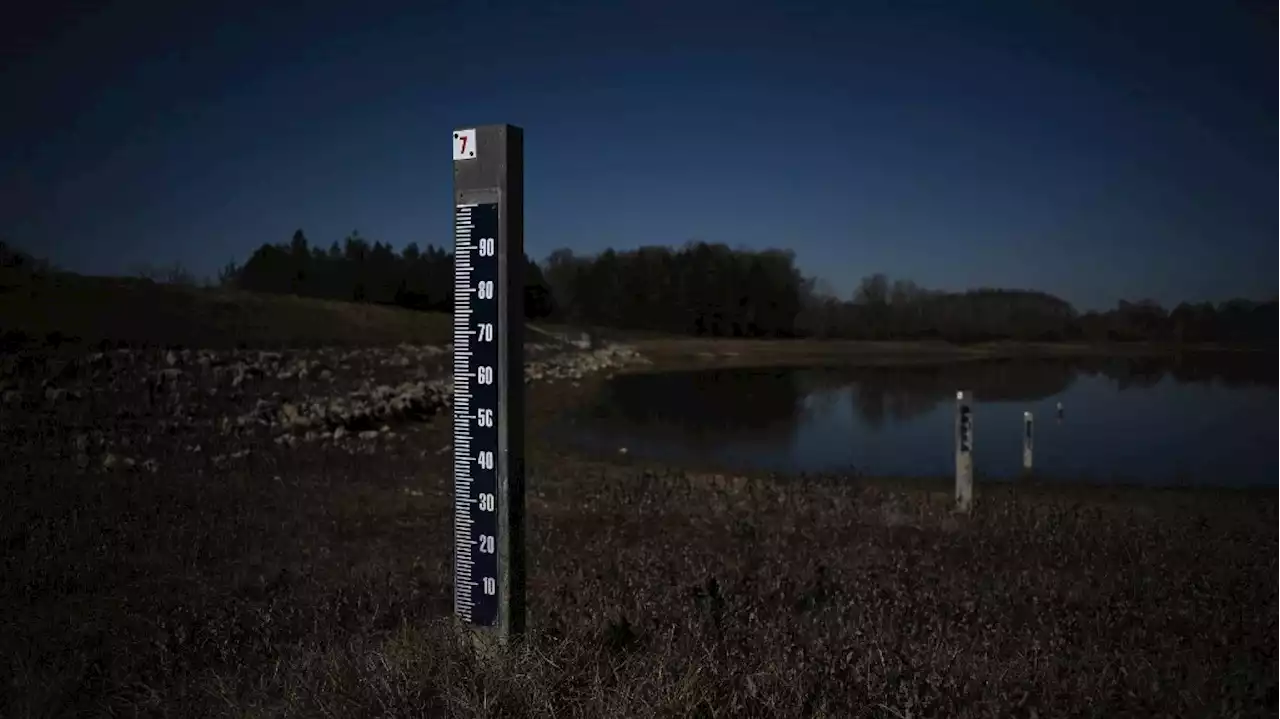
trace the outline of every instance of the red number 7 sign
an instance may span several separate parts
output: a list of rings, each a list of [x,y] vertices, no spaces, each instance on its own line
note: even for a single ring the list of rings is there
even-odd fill
[[[476,149],[475,128],[469,129],[457,130],[453,132],[453,161],[475,159],[477,155]]]

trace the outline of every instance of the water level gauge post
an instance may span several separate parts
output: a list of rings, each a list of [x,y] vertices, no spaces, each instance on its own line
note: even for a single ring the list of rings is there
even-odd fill
[[[525,631],[523,280],[523,134],[520,128],[504,124],[453,129],[454,259],[453,375],[454,393],[454,611],[457,618],[481,638],[504,644]]]
[[[1032,472],[1033,468],[1034,434],[1034,418],[1032,412],[1026,411],[1023,416],[1024,422],[1022,460],[1022,468],[1024,475],[1028,475]]]
[[[956,510],[962,513],[970,512],[973,500],[973,436],[972,393],[968,391],[959,391],[957,394],[955,424],[955,488]]]

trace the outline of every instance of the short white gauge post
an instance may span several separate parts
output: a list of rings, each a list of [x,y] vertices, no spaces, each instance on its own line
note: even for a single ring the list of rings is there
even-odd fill
[[[1032,412],[1026,411],[1023,416],[1024,422],[1024,426],[1022,452],[1022,465],[1023,473],[1028,475],[1032,472],[1033,466],[1034,432],[1034,421]]]
[[[461,128],[453,130],[454,264],[453,412],[454,416],[454,611],[459,620],[489,644],[506,644],[525,629],[523,279],[523,130],[502,124]]]
[[[957,396],[955,422],[955,478],[956,510],[962,513],[969,513],[972,507],[974,478],[973,467],[973,420],[971,404],[971,393],[967,391],[958,391]]]

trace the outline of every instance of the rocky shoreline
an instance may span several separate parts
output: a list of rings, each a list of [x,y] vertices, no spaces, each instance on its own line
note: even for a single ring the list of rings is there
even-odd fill
[[[96,464],[103,468],[135,467],[152,472],[161,471],[161,463],[142,448],[157,434],[181,441],[180,450],[188,453],[215,452],[210,457],[215,465],[246,456],[262,440],[286,447],[329,445],[354,451],[369,451],[373,442],[399,440],[401,427],[430,420],[452,405],[452,346],[405,344],[389,348],[322,348],[275,351],[193,349],[119,349],[78,354],[26,353],[5,357],[0,365],[0,413],[28,423],[34,417],[56,426],[70,436],[69,459],[81,472]],[[552,344],[526,344],[525,383],[575,382],[587,377],[649,362],[631,346],[614,344],[591,350]]]

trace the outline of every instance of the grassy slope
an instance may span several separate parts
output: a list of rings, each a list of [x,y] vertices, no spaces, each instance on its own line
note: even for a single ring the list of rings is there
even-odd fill
[[[452,322],[447,314],[417,312],[394,307],[238,291],[165,285],[134,278],[88,276],[62,272],[36,277],[0,267],[0,336],[10,333],[42,340],[53,334],[93,342],[202,347],[278,347],[326,344],[378,346],[405,343],[449,343]],[[599,339],[631,343],[663,367],[697,364],[713,359],[719,364],[798,363],[839,359],[861,363],[890,363],[1025,356],[1121,355],[1166,354],[1176,348],[1141,343],[1113,344],[997,342],[961,346],[939,341],[886,341],[709,339],[665,335],[660,333],[593,328]],[[529,333],[529,341],[548,341],[549,335],[579,336],[580,328],[538,322],[541,331]]]
[[[211,347],[334,344],[386,345],[403,342],[444,343],[450,341],[450,319],[447,314],[414,312],[398,308],[227,290],[161,285],[138,279],[58,274],[35,278],[0,269],[0,334],[11,332],[42,338],[54,332],[92,342],[102,340],[128,343]]]

